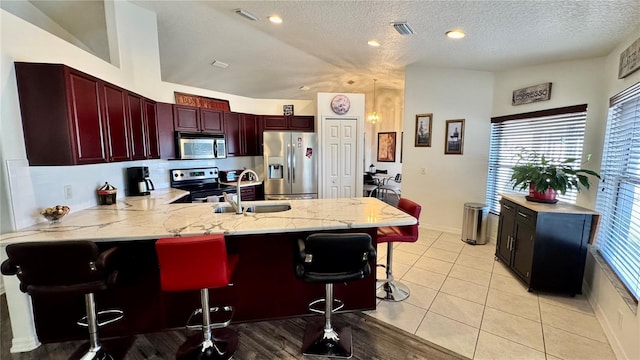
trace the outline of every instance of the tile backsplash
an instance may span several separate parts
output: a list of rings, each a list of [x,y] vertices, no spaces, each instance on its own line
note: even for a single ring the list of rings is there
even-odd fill
[[[257,157],[240,157],[212,160],[151,160],[72,166],[29,166],[27,160],[6,160],[11,198],[11,204],[14,228],[17,230],[46,220],[39,213],[43,208],[60,204],[69,206],[73,212],[99,205],[96,190],[107,182],[114,186],[118,189],[117,198],[125,197],[125,176],[127,167],[138,166],[149,166],[150,176],[157,190],[170,187],[169,169],[218,166],[221,170],[244,168],[243,167],[254,169],[259,174],[263,174],[263,157]],[[70,188],[70,198],[66,198],[68,192],[65,188]]]

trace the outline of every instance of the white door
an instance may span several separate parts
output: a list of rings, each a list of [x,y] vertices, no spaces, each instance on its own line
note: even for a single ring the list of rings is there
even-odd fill
[[[325,119],[323,127],[323,149],[326,156],[323,157],[323,172],[326,177],[324,183],[324,198],[333,198],[356,197],[356,192],[357,178],[356,174],[357,170],[357,146],[358,142],[357,119]]]

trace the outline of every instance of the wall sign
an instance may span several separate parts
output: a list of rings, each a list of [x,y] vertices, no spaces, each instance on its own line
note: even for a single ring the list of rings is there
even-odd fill
[[[549,100],[551,95],[552,83],[548,82],[550,83],[545,83],[520,89],[513,91],[512,100],[512,106],[518,105],[536,102]]]
[[[619,73],[618,78],[621,79],[640,69],[640,38],[637,40],[621,53],[620,57],[619,68]]]
[[[283,105],[283,115],[286,116],[293,116],[294,114],[294,105]]]
[[[229,102],[228,100],[209,98],[201,96],[183,93],[178,92],[174,92],[175,96],[175,100],[176,104],[181,105],[186,105],[218,110],[230,111]]]

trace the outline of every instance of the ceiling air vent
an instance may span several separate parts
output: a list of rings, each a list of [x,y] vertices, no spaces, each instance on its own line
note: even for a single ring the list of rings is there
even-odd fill
[[[414,31],[407,22],[392,22],[391,24],[397,32],[401,34],[402,35],[410,35],[414,34]]]

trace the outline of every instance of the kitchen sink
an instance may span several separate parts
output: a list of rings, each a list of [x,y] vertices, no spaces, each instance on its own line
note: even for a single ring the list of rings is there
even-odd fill
[[[236,212],[234,208],[231,206],[219,206],[214,209],[214,213],[234,213]]]
[[[252,204],[246,207],[244,211],[251,213],[266,213],[281,212],[286,211],[291,209],[290,204]],[[214,213],[236,213],[235,209],[231,206],[219,206],[214,209]]]
[[[286,211],[291,209],[291,206],[288,204],[266,204],[262,205],[253,205],[249,206],[246,210],[247,212],[258,213],[266,213],[281,212]]]

